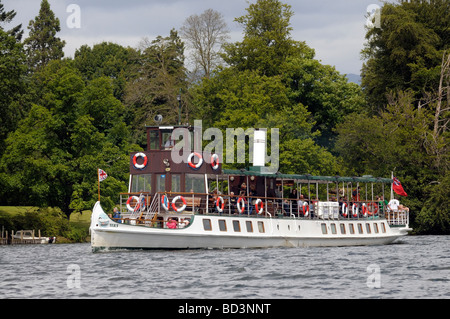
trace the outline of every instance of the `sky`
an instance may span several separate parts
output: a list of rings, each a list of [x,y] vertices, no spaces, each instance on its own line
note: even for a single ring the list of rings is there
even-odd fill
[[[210,8],[222,13],[230,31],[230,42],[241,41],[243,35],[241,26],[233,20],[246,14],[246,8],[257,0],[117,0],[48,0],[52,10],[61,21],[61,32],[57,35],[66,41],[65,57],[73,57],[76,49],[85,44],[90,46],[105,41],[117,43],[124,46],[137,47],[142,39],[146,37],[151,41],[159,35],[167,37],[172,28],[179,30],[186,18],[194,14],[200,14]],[[335,66],[338,71],[344,74],[359,74],[363,63],[360,53],[364,46],[368,11],[371,5],[382,6],[380,0],[282,0],[281,2],[291,5],[294,15],[291,19],[291,36],[294,40],[303,41],[316,51],[316,58],[323,63]],[[24,39],[28,34],[28,23],[38,15],[41,1],[37,0],[0,0],[4,5],[6,11],[15,10],[17,14],[11,25],[14,26],[21,23],[24,30]]]

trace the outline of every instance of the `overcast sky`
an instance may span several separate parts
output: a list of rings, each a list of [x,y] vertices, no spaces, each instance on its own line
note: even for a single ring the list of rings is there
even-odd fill
[[[211,8],[223,14],[231,33],[231,42],[242,40],[242,29],[233,19],[246,14],[245,9],[257,0],[186,0],[49,0],[52,9],[61,22],[61,31],[59,36],[66,41],[65,55],[73,57],[75,50],[84,44],[91,45],[105,41],[110,41],[126,46],[136,47],[141,39],[146,36],[151,40],[159,35],[167,36],[172,28],[179,29],[187,17],[193,14],[201,14],[204,10]],[[316,58],[327,64],[333,65],[342,73],[352,73],[359,74],[362,64],[359,53],[363,47],[367,9],[370,4],[383,5],[379,0],[282,0],[283,3],[291,4],[295,16],[291,17],[292,39],[305,42],[316,51]],[[38,15],[41,0],[2,0],[6,10],[15,10],[17,15],[13,22],[13,26],[22,23],[25,32],[24,39],[28,33],[28,22]],[[73,16],[74,11],[68,11],[70,4],[77,4],[80,10],[80,29],[66,21]]]

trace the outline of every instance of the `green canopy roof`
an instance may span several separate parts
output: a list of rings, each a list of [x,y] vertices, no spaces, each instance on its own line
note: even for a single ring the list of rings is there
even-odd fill
[[[226,175],[253,176],[257,176],[289,180],[295,180],[306,183],[308,182],[329,183],[341,182],[364,183],[391,183],[394,181],[390,178],[373,177],[369,175],[366,175],[362,177],[352,177],[330,176],[315,176],[308,174],[300,175],[302,174],[285,174],[278,172],[274,174],[261,173],[257,167],[251,167],[250,170],[244,169],[230,170],[232,169],[223,169],[223,174]]]

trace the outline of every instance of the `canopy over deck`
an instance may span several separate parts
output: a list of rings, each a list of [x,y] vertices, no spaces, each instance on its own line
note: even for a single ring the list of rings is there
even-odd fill
[[[366,175],[362,177],[352,177],[330,176],[315,176],[308,174],[300,175],[302,174],[285,174],[278,172],[275,174],[271,174],[261,173],[258,167],[251,167],[249,170],[245,169],[232,170],[230,169],[223,169],[223,175],[256,176],[289,180],[295,180],[302,183],[337,183],[345,182],[360,183],[379,183],[392,184],[393,180],[390,178],[373,177],[370,175]]]

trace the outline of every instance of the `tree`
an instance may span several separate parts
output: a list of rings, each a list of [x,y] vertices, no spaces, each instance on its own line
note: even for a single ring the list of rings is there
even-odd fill
[[[302,44],[291,39],[290,34],[292,28],[290,25],[290,19],[293,14],[290,5],[284,4],[277,0],[259,0],[255,3],[250,5],[247,9],[248,14],[235,19],[244,29],[244,38],[242,42],[224,45],[225,54],[223,56],[224,60],[231,66],[235,67],[239,70],[257,70],[263,75],[271,76],[280,74],[281,68],[287,57],[297,54],[301,54]]]
[[[150,42],[146,40],[141,44],[142,50],[138,58],[138,62],[140,66],[131,77],[127,84],[125,91],[125,103],[128,109],[135,115],[132,123],[133,131],[137,134],[136,139],[145,138],[139,141],[144,145],[146,143],[145,134],[141,131],[145,123],[153,123],[154,116],[161,113],[167,123],[177,123],[179,104],[176,96],[180,94],[180,90],[187,92],[186,70],[184,66],[184,45],[180,38],[175,30],[171,30],[170,35],[166,37],[159,36],[154,40]],[[182,105],[184,105],[184,114],[188,112],[186,105],[185,94],[181,94]]]
[[[5,147],[4,141],[9,133],[15,130],[18,122],[23,115],[23,109],[21,103],[21,97],[25,90],[25,85],[24,76],[26,73],[26,57],[21,43],[17,41],[16,37],[0,29],[0,104],[0,116],[1,120],[0,131],[0,156],[3,154]]]
[[[9,11],[5,11],[4,6],[0,0],[0,29],[3,30],[2,24],[10,23],[15,17],[17,13],[13,10]],[[8,35],[10,35],[16,38],[17,42],[21,41],[23,35],[22,24],[20,24],[7,31],[6,31]]]
[[[203,76],[209,78],[211,73],[221,62],[220,52],[222,46],[229,37],[228,35],[229,31],[225,22],[222,14],[212,9],[207,9],[200,15],[192,15],[186,19],[181,29],[180,29],[182,37],[186,39],[189,48],[193,50],[192,55],[194,66],[193,74],[197,74],[200,69]]]
[[[52,60],[60,60],[64,55],[63,48],[66,42],[55,36],[60,30],[60,22],[58,18],[56,18],[54,13],[50,8],[50,6],[47,0],[42,0],[39,14],[35,19],[30,21],[28,28],[30,30],[28,38],[24,42],[24,43],[28,57],[28,64],[33,71],[41,68],[48,64]]]
[[[413,91],[417,99],[423,99],[424,93],[435,89],[439,81],[440,71],[440,64],[443,52],[450,47],[450,37],[448,31],[450,27],[450,3],[445,0],[427,1],[414,0],[410,1],[400,1],[396,4],[388,3],[384,4],[381,11],[381,28],[370,28],[366,35],[367,42],[361,56],[367,60],[362,67],[362,84],[373,113],[380,112],[387,103],[386,93],[390,91],[405,90],[409,89]]]
[[[16,131],[11,134],[7,140],[7,148],[0,162],[0,179],[3,183],[6,203],[47,207],[59,207],[68,217],[74,211],[90,210],[97,199],[97,168],[101,167],[109,173],[108,179],[102,183],[102,202],[109,210],[118,201],[117,192],[126,191],[127,173],[129,165],[129,152],[140,148],[128,142],[129,132],[122,119],[125,107],[113,96],[113,88],[110,79],[104,77],[95,79],[86,84],[77,70],[71,65],[71,61],[53,61],[36,74],[37,83],[43,83],[40,97],[35,99],[35,103],[28,114],[20,123]]]

